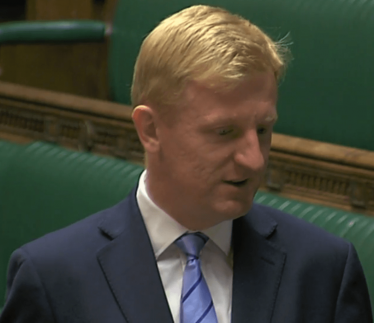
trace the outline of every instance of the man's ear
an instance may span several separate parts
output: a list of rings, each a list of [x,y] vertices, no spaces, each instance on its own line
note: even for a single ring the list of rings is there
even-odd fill
[[[149,153],[156,152],[159,148],[159,139],[157,135],[157,129],[155,119],[155,113],[150,107],[143,105],[139,105],[133,110],[132,117],[134,123],[140,140],[146,152],[151,152]]]

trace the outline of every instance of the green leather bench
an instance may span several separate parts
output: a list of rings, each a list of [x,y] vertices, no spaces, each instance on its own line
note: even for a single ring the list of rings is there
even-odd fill
[[[142,166],[129,163],[123,160],[97,156],[87,153],[70,151],[54,145],[38,142],[23,146],[11,143],[0,141],[0,303],[1,308],[6,286],[6,270],[9,258],[12,252],[21,245],[52,231],[68,225],[93,213],[113,205],[125,197],[135,185],[142,170]],[[292,200],[282,198],[275,195],[259,191],[255,198],[256,202],[271,206],[282,210],[313,223],[337,235],[349,240],[355,245],[364,268],[372,299],[374,302],[374,218]]]

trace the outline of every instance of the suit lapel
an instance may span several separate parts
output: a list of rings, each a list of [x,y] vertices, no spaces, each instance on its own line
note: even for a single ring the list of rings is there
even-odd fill
[[[114,296],[120,307],[123,314],[128,322],[159,322],[172,323],[173,321],[159,274],[151,243],[148,237],[147,232],[136,201],[136,189],[134,189],[128,198],[113,208],[108,213],[100,228],[111,240],[107,245],[98,252],[97,256],[103,271]]]
[[[234,221],[233,230],[234,267],[233,286],[232,315],[232,323],[249,322],[253,322],[270,323],[272,316],[281,278],[286,256],[285,252],[269,241],[271,236],[275,232],[277,224],[272,218],[263,211],[258,206],[254,205],[251,211],[245,216]]]

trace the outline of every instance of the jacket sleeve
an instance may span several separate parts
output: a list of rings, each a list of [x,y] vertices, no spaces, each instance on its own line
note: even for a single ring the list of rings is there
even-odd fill
[[[36,270],[30,258],[22,248],[15,251],[11,257],[8,271],[7,292],[5,305],[0,315],[0,323],[53,323],[55,322],[51,308],[45,290]]]
[[[359,260],[356,252],[352,244],[350,243],[342,281],[340,288],[337,304],[334,323],[373,323],[371,305],[366,280]]]

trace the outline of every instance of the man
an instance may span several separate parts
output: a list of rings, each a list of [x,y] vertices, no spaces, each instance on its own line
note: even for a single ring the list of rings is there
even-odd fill
[[[140,139],[146,151],[147,169],[139,179],[139,184],[127,199],[110,209],[98,213],[80,222],[30,243],[15,252],[10,263],[7,301],[1,317],[0,323],[27,322],[184,322],[323,323],[327,322],[372,323],[369,298],[363,273],[355,251],[351,244],[289,215],[251,203],[265,171],[270,148],[272,129],[277,117],[277,82],[284,72],[286,64],[281,48],[253,24],[222,9],[195,5],[164,20],[144,41],[135,67],[132,96],[134,106],[133,119]]]

